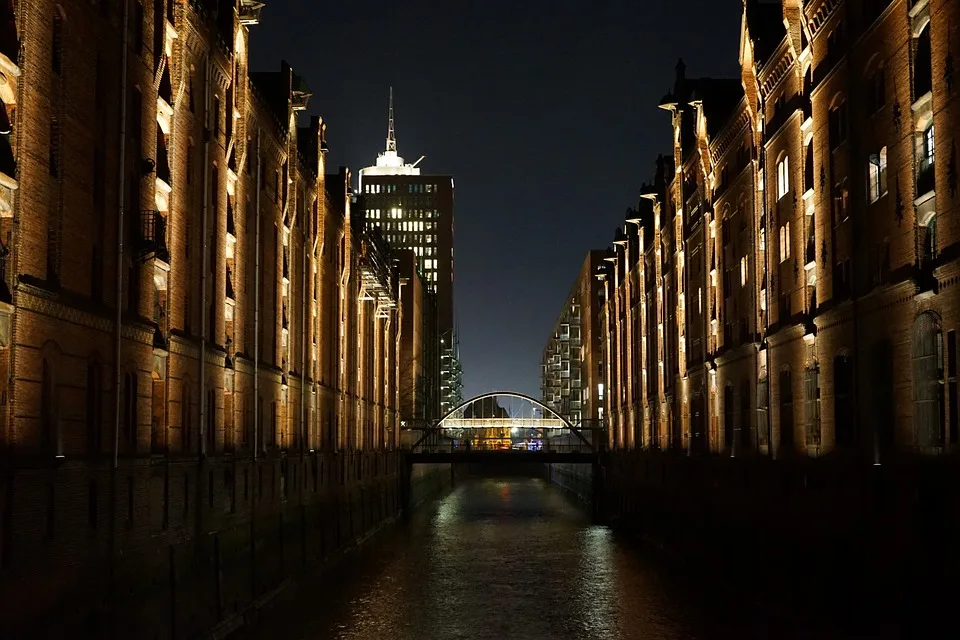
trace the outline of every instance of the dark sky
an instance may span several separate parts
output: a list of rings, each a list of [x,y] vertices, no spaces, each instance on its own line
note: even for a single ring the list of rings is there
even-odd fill
[[[329,168],[345,165],[354,170],[373,163],[385,142],[388,86],[394,86],[398,150],[409,162],[426,155],[420,166],[428,173],[452,174],[455,179],[455,310],[459,326],[466,398],[488,390],[515,390],[539,397],[539,363],[542,349],[588,249],[608,246],[627,206],[635,204],[641,183],[651,178],[657,153],[669,151],[669,116],[655,106],[672,84],[677,58],[683,56],[689,76],[736,76],[741,0],[488,0],[484,1],[370,0],[330,2],[313,0],[269,0],[252,32],[251,53],[253,70],[277,69],[285,58],[313,89],[309,112],[321,114],[328,124]]]

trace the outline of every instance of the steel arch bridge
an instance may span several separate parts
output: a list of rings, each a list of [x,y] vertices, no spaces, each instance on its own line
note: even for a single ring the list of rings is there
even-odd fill
[[[524,394],[508,391],[496,391],[477,396],[465,401],[432,424],[406,429],[414,435],[409,451],[410,462],[462,462],[475,463],[518,462],[596,462],[601,443],[602,430],[573,424],[539,401]]]

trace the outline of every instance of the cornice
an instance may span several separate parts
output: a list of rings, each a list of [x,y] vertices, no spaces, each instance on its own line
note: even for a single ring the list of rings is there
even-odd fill
[[[765,67],[760,79],[761,91],[763,96],[769,96],[785,78],[796,61],[793,51],[788,45],[786,38],[778,49],[778,56],[772,59],[777,61]]]
[[[741,137],[745,129],[747,129],[750,123],[750,117],[744,100],[738,106],[739,111],[736,118],[729,121],[721,130],[720,134],[716,136],[710,144],[710,156],[712,164],[716,165],[729,149],[734,142]]]

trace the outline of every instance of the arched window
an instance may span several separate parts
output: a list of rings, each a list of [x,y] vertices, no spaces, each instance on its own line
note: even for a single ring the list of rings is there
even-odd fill
[[[43,452],[59,456],[62,455],[62,442],[60,430],[56,383],[52,363],[45,357],[42,362],[41,411],[41,448]]]
[[[914,90],[914,102],[932,90],[932,61],[930,31],[929,21],[923,28],[920,34],[915,41],[914,72],[913,84]]]
[[[867,98],[867,102],[868,112],[872,114],[875,113],[885,106],[886,91],[885,84],[885,69],[881,64],[868,76],[867,89],[868,93]]]
[[[922,447],[942,446],[944,440],[944,428],[945,424],[944,399],[943,338],[939,316],[931,312],[924,312],[915,319],[913,330],[913,386],[915,438],[918,445]]]
[[[151,375],[151,452],[155,454],[167,453],[167,444],[165,382],[159,372],[154,371]]]
[[[789,367],[785,367],[779,374],[779,387],[780,401],[779,405],[780,429],[780,450],[781,454],[789,454],[793,451],[794,431],[793,398],[792,377]]]
[[[785,156],[777,163],[777,196],[778,200],[784,197],[790,189],[789,168],[789,157]]]
[[[830,149],[834,150],[846,140],[848,130],[847,115],[847,110],[845,100],[839,100],[830,108],[828,116],[828,132]]]
[[[813,139],[811,138],[806,144],[804,168],[804,188],[805,192],[814,189],[814,154]]]
[[[806,440],[806,445],[819,447],[821,442],[820,400],[819,369],[818,363],[814,362],[807,367],[805,374],[804,397],[804,405]]]
[[[856,428],[854,409],[854,374],[852,358],[846,353],[839,353],[834,360],[834,419],[835,447],[840,448],[851,448],[855,442]]]
[[[758,380],[757,389],[757,439],[760,445],[768,444],[769,440],[769,421],[768,380],[765,374]]]

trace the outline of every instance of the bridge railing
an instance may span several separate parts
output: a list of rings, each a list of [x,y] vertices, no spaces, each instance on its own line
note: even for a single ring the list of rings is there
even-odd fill
[[[572,431],[568,428],[558,428],[552,425],[539,430],[529,425],[523,430],[501,429],[501,425],[489,428],[465,428],[459,424],[454,427],[409,427],[403,430],[402,438],[403,448],[413,453],[430,453],[484,451],[509,453],[517,451],[551,453],[572,453],[593,454],[603,450],[605,434],[603,428],[581,426]]]

